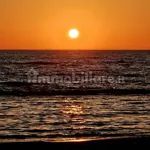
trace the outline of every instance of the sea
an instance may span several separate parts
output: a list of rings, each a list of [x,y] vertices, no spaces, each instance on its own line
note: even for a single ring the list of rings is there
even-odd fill
[[[150,51],[96,51],[92,50],[86,51],[73,51],[69,50],[63,51],[41,50],[37,51],[29,50],[20,50],[14,51],[4,50],[0,52],[0,142],[27,141],[54,141],[60,139],[65,140],[94,138],[95,139],[100,138],[104,139],[109,138],[136,137],[150,136]]]

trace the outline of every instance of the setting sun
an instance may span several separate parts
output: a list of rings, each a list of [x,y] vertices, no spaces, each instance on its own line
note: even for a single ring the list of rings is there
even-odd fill
[[[34,49],[42,50],[40,49],[57,50],[115,50],[150,50],[150,10],[149,8],[150,4],[150,0],[113,0],[86,0],[88,1],[80,0],[34,0],[27,2],[24,0],[21,1],[17,0],[0,0],[0,49],[24,49],[31,49],[36,50]]]
[[[73,39],[78,38],[79,34],[79,31],[76,29],[71,29],[69,32],[69,37]]]

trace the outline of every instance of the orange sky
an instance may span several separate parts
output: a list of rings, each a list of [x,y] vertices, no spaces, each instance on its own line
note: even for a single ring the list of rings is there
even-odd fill
[[[150,0],[0,0],[0,49],[150,49]],[[72,40],[68,37],[68,30],[72,28],[76,28],[80,31],[80,35],[78,39]]]

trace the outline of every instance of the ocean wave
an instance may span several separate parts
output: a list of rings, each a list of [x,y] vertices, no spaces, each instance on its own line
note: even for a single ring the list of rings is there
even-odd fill
[[[94,88],[86,87],[82,88],[79,86],[75,88],[75,87],[67,87],[57,85],[41,84],[33,84],[22,82],[6,82],[4,83],[0,83],[0,95],[14,95],[18,96],[20,95],[24,96],[33,95],[47,95],[51,96],[56,95],[136,95],[148,95],[150,94],[150,90],[148,87],[147,89],[145,88],[136,89],[132,88],[128,89],[106,88]]]
[[[6,64],[11,65],[9,64],[14,65],[12,64],[17,65],[55,65],[59,64],[59,62],[55,62],[41,61],[30,61],[26,62],[1,62],[1,64],[5,65],[3,64],[8,65]]]
[[[95,132],[91,133],[84,134],[80,133],[82,134],[78,133],[69,135],[58,134],[52,135],[54,134],[42,135],[41,136],[41,132],[36,132],[38,133],[34,133],[29,135],[22,135],[24,134],[20,135],[0,135],[0,139],[29,139],[34,138],[38,139],[39,137],[39,139],[44,138],[70,138],[77,137],[75,138],[82,137],[100,137],[100,136],[104,138],[111,137],[124,137],[128,136],[132,137],[131,136],[133,137],[133,133],[129,133],[125,135],[121,133],[115,133],[117,134],[113,133],[115,134],[111,133],[113,134],[109,133],[111,134],[105,134],[93,133]],[[134,137],[141,136],[145,136],[146,138],[146,135],[142,133],[136,135],[135,133]]]

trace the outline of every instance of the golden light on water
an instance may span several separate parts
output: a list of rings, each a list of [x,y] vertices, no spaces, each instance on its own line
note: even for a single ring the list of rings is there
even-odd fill
[[[64,114],[71,115],[79,115],[83,114],[83,109],[81,105],[67,105],[69,106],[65,106],[62,110],[63,115]]]

